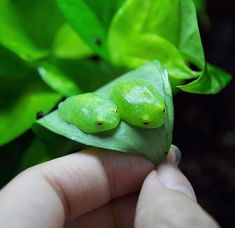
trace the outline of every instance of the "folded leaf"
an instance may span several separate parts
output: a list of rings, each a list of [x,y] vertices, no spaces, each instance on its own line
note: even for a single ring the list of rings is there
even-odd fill
[[[196,80],[192,82],[182,86],[176,86],[185,92],[189,92],[197,94],[216,94],[230,82],[232,77],[231,76],[228,72],[222,70],[210,64],[209,64],[205,67],[204,71],[201,76]]]
[[[45,117],[37,121],[37,124],[42,126],[52,131],[53,132],[66,137],[79,143],[89,146],[99,147],[116,151],[141,154],[156,163],[164,160],[171,144],[173,124],[173,110],[171,88],[168,79],[167,72],[158,61],[154,61],[134,71],[128,73],[122,76],[97,90],[96,92],[108,98],[111,94],[113,86],[117,83],[121,81],[125,82],[126,81],[139,80],[137,79],[145,80],[158,89],[158,90],[164,98],[166,109],[163,126],[155,129],[151,129],[137,128],[129,125],[122,120],[120,124],[116,129],[104,133],[92,134],[86,134],[76,127],[65,122],[58,115],[58,111],[54,111]]]
[[[117,13],[114,18],[110,27],[108,41],[109,49],[113,62],[119,65],[124,65],[133,68],[137,67],[149,61],[149,60],[158,59],[168,70],[171,77],[184,79],[187,78],[192,78],[196,76],[196,72],[193,72],[186,64],[180,52],[177,48],[179,42],[180,18],[180,0],[149,0],[145,1],[137,0],[128,0]],[[136,61],[136,57],[143,61]],[[132,64],[133,60],[136,65]]]
[[[179,82],[183,83],[187,79],[196,79],[192,82],[188,85],[178,87],[185,91],[193,93],[214,93],[220,91],[229,81],[229,76],[225,73],[221,75],[208,73],[207,66],[202,45],[198,26],[195,6],[192,0],[127,0],[113,18],[110,28],[108,38],[108,46],[112,62],[120,66],[124,65],[130,68],[135,68],[144,64],[150,60],[157,59],[166,67],[173,85]],[[199,71],[195,71],[190,68],[190,64],[196,65]],[[220,84],[222,76],[224,83]]]
[[[212,94],[217,93],[220,91],[230,82],[231,78],[230,74],[222,70],[213,67],[209,64],[207,64],[205,57],[204,52],[201,41],[197,20],[197,17],[195,7],[191,0],[181,0],[181,24],[179,48],[180,52],[184,55],[187,61],[194,64],[201,70],[199,75],[197,79],[190,83],[185,85],[179,86],[180,89],[186,92],[202,94]]]

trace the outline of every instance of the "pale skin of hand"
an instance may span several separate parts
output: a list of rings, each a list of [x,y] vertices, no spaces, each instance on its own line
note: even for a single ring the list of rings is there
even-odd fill
[[[166,227],[180,228],[209,227],[213,228],[218,227],[217,223],[197,204],[195,195],[191,185],[187,179],[175,166],[168,163],[157,168],[150,162],[140,156],[127,154],[115,153],[108,151],[93,149],[89,149],[47,162],[29,169],[20,174],[16,177],[0,191],[0,227],[13,228],[73,228],[77,227],[82,228],[110,228],[114,227],[129,228],[133,227],[138,228]],[[174,151],[169,153],[169,161],[174,164]]]

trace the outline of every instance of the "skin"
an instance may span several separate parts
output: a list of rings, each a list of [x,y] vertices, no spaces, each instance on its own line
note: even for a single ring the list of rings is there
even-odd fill
[[[125,121],[129,124],[135,126],[143,128],[157,128],[163,125],[164,121],[165,105],[164,100],[162,96],[154,86],[149,83],[145,81],[139,81],[123,82],[117,84],[112,91],[111,98],[118,108],[121,119]]]
[[[10,228],[73,228],[77,227],[81,228],[94,227],[101,228],[116,227],[129,228],[133,227],[138,228],[167,227],[179,228],[218,227],[217,223],[197,204],[194,192],[191,185],[187,179],[175,165],[176,156],[174,151],[169,152],[168,161],[173,164],[164,164],[157,168],[152,163],[140,156],[93,149],[83,151],[63,157],[38,165],[23,172],[16,177],[0,191],[0,226]]]
[[[95,93],[87,93],[79,95],[70,97],[60,104],[58,110],[59,116],[66,122],[74,125],[86,133],[94,133],[101,132],[113,129],[117,127],[120,121],[119,113],[117,111],[117,106],[112,102]]]

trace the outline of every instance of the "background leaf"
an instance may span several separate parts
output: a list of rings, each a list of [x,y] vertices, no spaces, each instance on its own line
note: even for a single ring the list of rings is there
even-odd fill
[[[156,0],[149,0],[145,1],[137,0],[128,0],[114,17],[109,32],[108,42],[109,48],[113,61],[119,65],[125,65],[132,68],[142,65],[150,60],[157,59],[167,68],[171,77],[184,79],[195,77],[196,73],[189,69],[186,64],[177,47],[180,38],[179,34],[180,28],[180,0],[162,0],[164,1]],[[130,19],[135,17],[135,20]]]
[[[1,88],[0,92],[5,95],[1,97],[0,102],[1,106],[0,113],[0,145],[6,144],[24,132],[31,127],[33,123],[36,119],[36,113],[39,111],[47,112],[60,100],[61,96],[45,87],[39,80],[32,80],[26,79],[31,82],[29,88],[28,84],[27,84],[19,89],[12,90],[13,84],[20,85],[19,80],[11,80],[7,77],[1,77]],[[5,97],[9,95],[7,100]],[[13,87],[14,88],[18,87]]]
[[[198,27],[196,11],[193,2],[190,0],[181,0],[181,30],[179,48],[181,52],[186,58],[186,60],[194,64],[201,70],[198,79],[185,85],[179,86],[180,89],[186,92],[202,94],[211,94],[218,93],[222,89],[230,82],[231,78],[229,74],[224,71],[218,69],[217,67],[215,71],[213,67],[208,65],[205,58]],[[209,67],[207,70],[207,65]]]
[[[46,83],[53,89],[63,95],[69,96],[83,92],[87,92],[92,91],[115,78],[123,72],[123,70],[114,67],[105,61],[99,59],[95,60],[91,59],[84,59],[82,60],[61,60],[53,61],[41,64],[39,68],[39,72]],[[43,67],[47,65],[47,69]]]
[[[149,60],[158,59],[167,69],[169,73],[172,85],[177,85],[184,83],[185,79],[197,79],[188,85],[179,86],[182,90],[193,93],[214,93],[220,91],[230,80],[229,76],[224,73],[221,77],[217,74],[209,74],[206,68],[207,64],[205,58],[198,27],[195,6],[191,0],[149,0],[145,1],[137,0],[128,0],[116,14],[111,24],[108,39],[108,45],[112,61],[118,65],[124,65],[130,68],[134,68],[143,65]],[[190,64],[196,65],[200,71],[191,70]],[[223,83],[219,84],[223,75]],[[202,82],[208,81],[204,86]],[[216,85],[214,89],[210,87]],[[130,18],[136,18],[132,21]]]
[[[65,59],[78,59],[87,57],[92,55],[94,53],[93,52],[78,35],[78,34],[74,32],[70,25],[66,24],[64,24],[58,31],[55,37],[53,44],[53,55],[58,58]]]
[[[109,56],[106,43],[107,32],[109,27],[110,22],[112,17],[119,7],[125,0],[110,1],[106,1],[100,0],[96,1],[88,0],[58,0],[58,3],[61,9],[68,21],[79,35],[80,35],[94,51],[106,59],[109,59],[108,55]]]
[[[78,85],[66,75],[54,64],[52,64],[48,62],[44,62],[38,67],[38,71],[44,81],[54,90],[62,95],[68,96],[75,95],[81,93],[80,89],[79,89]]]
[[[22,157],[18,168],[18,172],[22,171],[30,167],[38,164],[44,162],[48,161],[52,159],[60,157],[65,155],[72,151],[75,152],[77,151],[77,146],[71,141],[65,140],[65,138],[63,138],[57,135],[57,136],[50,134],[45,134],[44,137],[47,136],[47,141],[43,141],[38,137],[34,137],[34,138],[24,153]],[[51,141],[55,141],[52,144]]]
[[[48,50],[51,48],[53,41],[58,29],[64,24],[65,20],[57,5],[56,0],[33,0],[35,1],[29,0],[11,0],[12,3],[17,11],[18,16],[19,14],[19,19],[32,40],[39,48]]]
[[[166,105],[166,112],[164,125],[162,127],[155,129],[146,129],[136,128],[129,125],[122,121],[118,128],[112,131],[98,134],[86,134],[73,125],[68,124],[59,118],[57,111],[55,111],[43,118],[37,121],[38,124],[56,133],[78,142],[86,145],[98,147],[125,152],[138,153],[143,155],[154,162],[158,162],[164,160],[171,144],[173,123],[173,109],[172,104],[171,91],[166,72],[158,62],[152,62],[135,71],[127,73],[98,90],[96,91],[105,97],[109,97],[113,87],[117,81],[129,81],[139,79],[148,81],[154,85],[164,97]]]
[[[204,26],[209,24],[209,18],[207,14],[206,0],[193,0],[194,3],[198,13],[200,21]]]
[[[50,153],[46,144],[39,140],[40,139],[35,138],[25,152],[21,160],[19,167],[19,172],[25,170],[25,169],[37,164],[47,161],[53,158],[53,157]]]
[[[8,50],[2,46],[0,44],[0,76],[3,75],[7,76],[16,77],[24,76],[29,73],[32,69],[23,61],[17,56],[13,53]]]
[[[0,22],[1,20],[0,27],[0,44],[9,49],[13,52],[18,55],[23,59],[27,61],[30,61],[41,58],[47,55],[47,51],[43,49],[41,49],[34,44],[22,23],[19,14],[16,9],[14,4],[9,0],[1,0],[0,3]]]

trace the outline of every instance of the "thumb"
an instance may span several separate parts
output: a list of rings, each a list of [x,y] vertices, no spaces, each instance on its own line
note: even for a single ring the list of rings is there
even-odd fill
[[[135,221],[135,227],[138,228],[143,227],[147,228],[158,227],[189,227],[193,228],[200,227],[219,227],[216,223],[196,202],[196,198],[191,184],[178,168],[168,164],[160,166],[157,171],[152,171],[145,180],[141,190],[137,205]]]
[[[196,202],[197,201],[196,198],[195,193],[191,184],[181,171],[176,167],[173,166],[169,164],[167,165],[162,165],[158,168],[157,172],[159,180],[163,186],[167,188],[167,189],[174,190],[187,196],[191,199]]]

